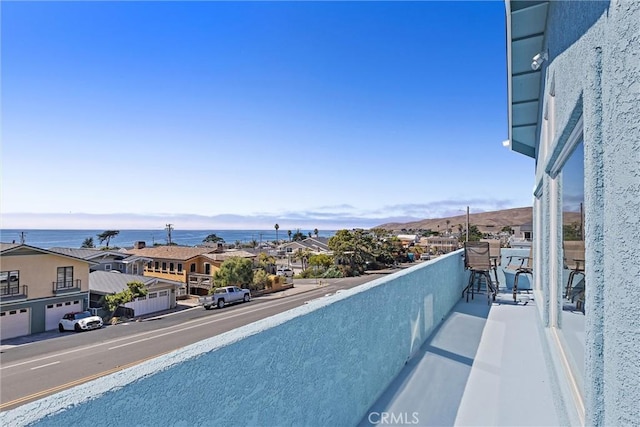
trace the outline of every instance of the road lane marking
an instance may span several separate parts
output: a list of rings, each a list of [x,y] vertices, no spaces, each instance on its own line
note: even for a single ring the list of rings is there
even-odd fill
[[[252,311],[244,311],[239,313],[235,313],[224,317],[217,317],[208,321],[195,324],[184,328],[166,332],[141,339],[123,344],[108,348],[108,350],[111,350],[120,348],[158,338],[176,333],[181,332],[211,324],[246,315],[247,313],[251,313],[286,304],[292,301],[290,298],[288,301],[284,301],[263,307],[259,307]]]
[[[252,307],[241,307],[236,310],[239,313],[229,316],[225,316],[226,313],[214,313],[215,318],[210,321],[205,322],[201,321],[206,317],[195,319],[176,325],[169,326],[165,329],[177,328],[197,322],[197,326],[202,326],[222,320],[233,318],[246,314],[250,314],[267,309],[276,307],[308,298],[310,293],[318,293],[327,291],[328,286],[288,297],[282,301],[270,304],[269,302],[260,303],[257,308]],[[69,354],[91,349],[96,347],[105,346],[115,343],[140,337],[158,332],[158,330],[143,332],[136,334],[90,345],[62,352],[56,353],[46,356],[5,366],[0,366],[0,370],[3,370],[51,359]],[[182,331],[187,329],[179,329]]]
[[[0,411],[3,411],[12,406],[16,405],[20,405],[29,401],[37,399],[84,383],[131,367],[171,352],[173,350],[152,356],[133,362],[113,368],[109,370],[78,379],[70,382],[44,390],[7,402],[0,404]]]
[[[30,370],[34,370],[39,369],[50,366],[59,364],[60,362],[61,361],[57,361],[55,362],[50,363],[43,365],[42,365],[35,367],[30,368]]]

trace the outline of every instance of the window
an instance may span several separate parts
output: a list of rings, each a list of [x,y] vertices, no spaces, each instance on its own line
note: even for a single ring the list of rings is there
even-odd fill
[[[174,270],[174,263],[172,262],[170,263],[169,264],[169,270],[172,272],[174,272],[175,268]]]
[[[205,263],[205,273],[203,274],[210,275],[211,273],[211,265],[209,263]]]
[[[563,262],[561,273],[558,278],[560,306],[558,322],[561,341],[569,358],[571,370],[578,383],[581,385],[584,371],[584,342],[585,328],[584,309],[586,285],[589,286],[585,276],[584,254],[585,250],[584,239],[584,144],[581,140],[570,153],[561,170],[562,214],[561,218]]]
[[[166,271],[167,269],[167,264],[166,262],[162,262],[162,271]]]
[[[73,287],[73,267],[57,267],[57,276],[56,289],[60,289],[71,288]]]
[[[183,265],[182,263],[178,263],[177,266],[177,271],[178,273],[182,273],[183,269]]]
[[[159,294],[160,297],[166,296],[168,295],[168,291],[164,290],[166,291],[160,291]]]
[[[156,293],[149,293],[148,296],[150,299],[157,298],[158,294]]]
[[[0,272],[0,292],[1,296],[16,295],[20,293],[19,278],[19,271],[14,270],[12,271],[4,271]]]
[[[106,271],[110,271],[112,269],[112,265],[110,264],[105,264],[105,269]]]
[[[155,262],[154,270],[155,268],[155,270],[159,270],[159,262]]]
[[[132,266],[132,273],[134,274],[138,274],[138,264],[135,264],[135,262]]]
[[[191,263],[190,266],[190,271],[191,273],[195,273],[196,271],[196,265],[195,263]]]

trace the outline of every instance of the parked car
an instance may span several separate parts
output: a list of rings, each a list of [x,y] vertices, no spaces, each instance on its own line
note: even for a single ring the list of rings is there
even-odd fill
[[[234,286],[228,286],[215,289],[214,294],[198,298],[200,303],[207,311],[214,307],[222,308],[226,305],[238,302],[249,302],[251,298],[250,290],[244,289]]]
[[[98,316],[94,316],[88,310],[83,312],[74,312],[65,314],[63,318],[60,320],[58,329],[61,333],[67,330],[79,332],[86,330],[100,329],[103,325],[103,320]]]
[[[426,253],[422,253],[420,256],[420,260],[430,260],[431,258],[430,254]]]
[[[275,275],[288,277],[293,277],[294,274],[292,269],[288,267],[279,267]]]

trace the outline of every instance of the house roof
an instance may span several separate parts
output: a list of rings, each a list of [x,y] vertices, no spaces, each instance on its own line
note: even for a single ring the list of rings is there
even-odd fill
[[[89,264],[93,265],[99,263],[68,254],[61,253],[24,244],[18,244],[0,243],[0,255],[29,255],[46,254],[59,256],[79,261],[87,262]]]
[[[307,248],[314,251],[329,251],[328,242],[328,238],[322,237],[310,237],[299,241],[290,242],[285,244],[280,247],[284,248],[291,247],[303,248]]]
[[[508,96],[508,123],[509,145],[510,149],[535,159],[537,135],[539,131],[540,102],[543,73],[546,67],[548,59],[537,69],[532,68],[533,57],[543,53],[549,0],[526,1],[522,0],[506,0],[507,46]]]
[[[211,259],[217,261],[223,261],[230,258],[234,257],[249,258],[254,258],[257,256],[250,252],[242,250],[230,250],[220,253],[210,253],[202,254],[203,257]]]
[[[154,247],[147,247],[139,249],[127,249],[126,254],[135,255],[156,259],[187,260],[206,253],[210,253],[215,251],[215,249],[210,247],[203,248],[202,247],[170,246],[158,246]]]
[[[181,282],[159,278],[139,275],[126,274],[110,271],[92,271],[89,276],[89,286],[90,292],[101,294],[111,294],[120,292],[126,289],[129,282],[142,282],[148,287],[157,287],[157,285],[171,285],[175,287],[180,287],[185,285]]]
[[[49,249],[50,251],[55,252],[88,260],[92,260],[97,258],[101,258],[111,256],[122,259],[126,258],[129,255],[124,253],[113,251],[104,250],[89,248],[72,248],[54,247]]]

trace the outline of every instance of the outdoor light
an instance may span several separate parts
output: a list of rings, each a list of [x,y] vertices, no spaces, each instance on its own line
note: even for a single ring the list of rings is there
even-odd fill
[[[531,69],[532,67],[532,69],[537,71],[541,66],[544,61],[548,59],[548,55],[546,51],[545,51],[535,55],[532,59]]]
[[[509,148],[510,146],[510,140],[506,140],[502,142],[503,147],[505,147]]]

